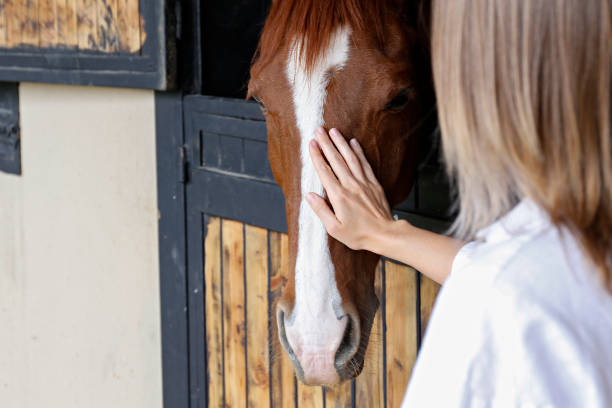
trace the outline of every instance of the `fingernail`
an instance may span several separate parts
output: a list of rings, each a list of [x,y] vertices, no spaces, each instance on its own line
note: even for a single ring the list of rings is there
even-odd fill
[[[325,130],[322,126],[318,126],[316,129],[316,133],[319,135],[323,135],[325,134]]]
[[[312,193],[307,193],[305,197],[308,202],[312,202],[313,200]]]
[[[333,128],[330,130],[330,134],[333,134],[335,136],[340,136],[340,132],[335,128]]]
[[[359,144],[357,140],[358,139],[352,138],[350,141],[350,143],[354,146],[358,146]]]
[[[311,147],[316,148],[318,145],[317,141],[315,140],[317,139],[311,139],[310,144]]]

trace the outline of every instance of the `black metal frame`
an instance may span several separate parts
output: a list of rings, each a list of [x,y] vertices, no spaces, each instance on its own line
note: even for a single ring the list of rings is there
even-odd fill
[[[0,83],[0,171],[15,174],[21,174],[21,149],[20,136],[19,113],[19,106],[18,83]]]
[[[110,53],[62,48],[48,48],[22,47],[7,49],[0,49],[0,81],[23,81],[70,84],[75,85],[94,85],[156,89],[161,90],[174,88],[176,77],[176,52],[174,39],[176,34],[175,2],[180,0],[141,0],[140,5],[140,12],[145,22],[146,40],[139,54]]]

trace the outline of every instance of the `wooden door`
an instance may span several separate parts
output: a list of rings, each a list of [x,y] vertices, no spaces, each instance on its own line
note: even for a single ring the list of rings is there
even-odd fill
[[[267,159],[265,122],[256,105],[250,102],[216,97],[191,96],[184,99],[184,124],[189,171],[186,186],[190,384],[191,406],[230,407],[397,407],[401,402],[439,286],[411,268],[387,259],[381,261],[376,270],[376,290],[381,302],[373,327],[363,373],[356,379],[336,387],[305,387],[295,379],[292,368],[276,337],[275,306],[289,270],[284,200],[280,188],[274,183]],[[418,211],[416,193],[396,212],[414,222],[439,230],[446,223]],[[431,182],[423,166],[420,184]],[[421,194],[421,200],[436,201],[426,194]],[[436,214],[436,206],[431,204],[428,212]]]

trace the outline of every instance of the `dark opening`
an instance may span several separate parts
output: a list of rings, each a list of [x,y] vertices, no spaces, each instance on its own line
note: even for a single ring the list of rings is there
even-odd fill
[[[238,98],[244,98],[246,94],[246,88],[249,76],[250,63],[258,42],[260,33],[263,27],[269,6],[270,0],[214,0],[201,3],[202,13],[202,87],[203,95],[208,95]]]

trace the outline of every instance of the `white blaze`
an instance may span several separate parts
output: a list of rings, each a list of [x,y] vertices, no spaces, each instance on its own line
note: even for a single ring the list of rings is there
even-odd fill
[[[301,138],[300,150],[301,154],[301,201],[299,211],[298,247],[295,271],[295,306],[291,316],[286,316],[287,337],[298,356],[301,351],[307,353],[324,349],[334,353],[338,347],[347,323],[347,317],[340,319],[344,314],[341,307],[341,299],[335,280],[335,273],[328,246],[328,236],[323,225],[303,197],[310,191],[323,195],[323,187],[314,169],[309,153],[309,141],[315,137],[315,128],[324,124],[323,113],[329,81],[333,72],[342,69],[348,58],[349,40],[349,29],[339,29],[331,40],[329,46],[319,56],[313,69],[307,73],[298,59],[300,45],[295,43],[289,53],[287,65],[287,76],[292,88],[295,114]]]

